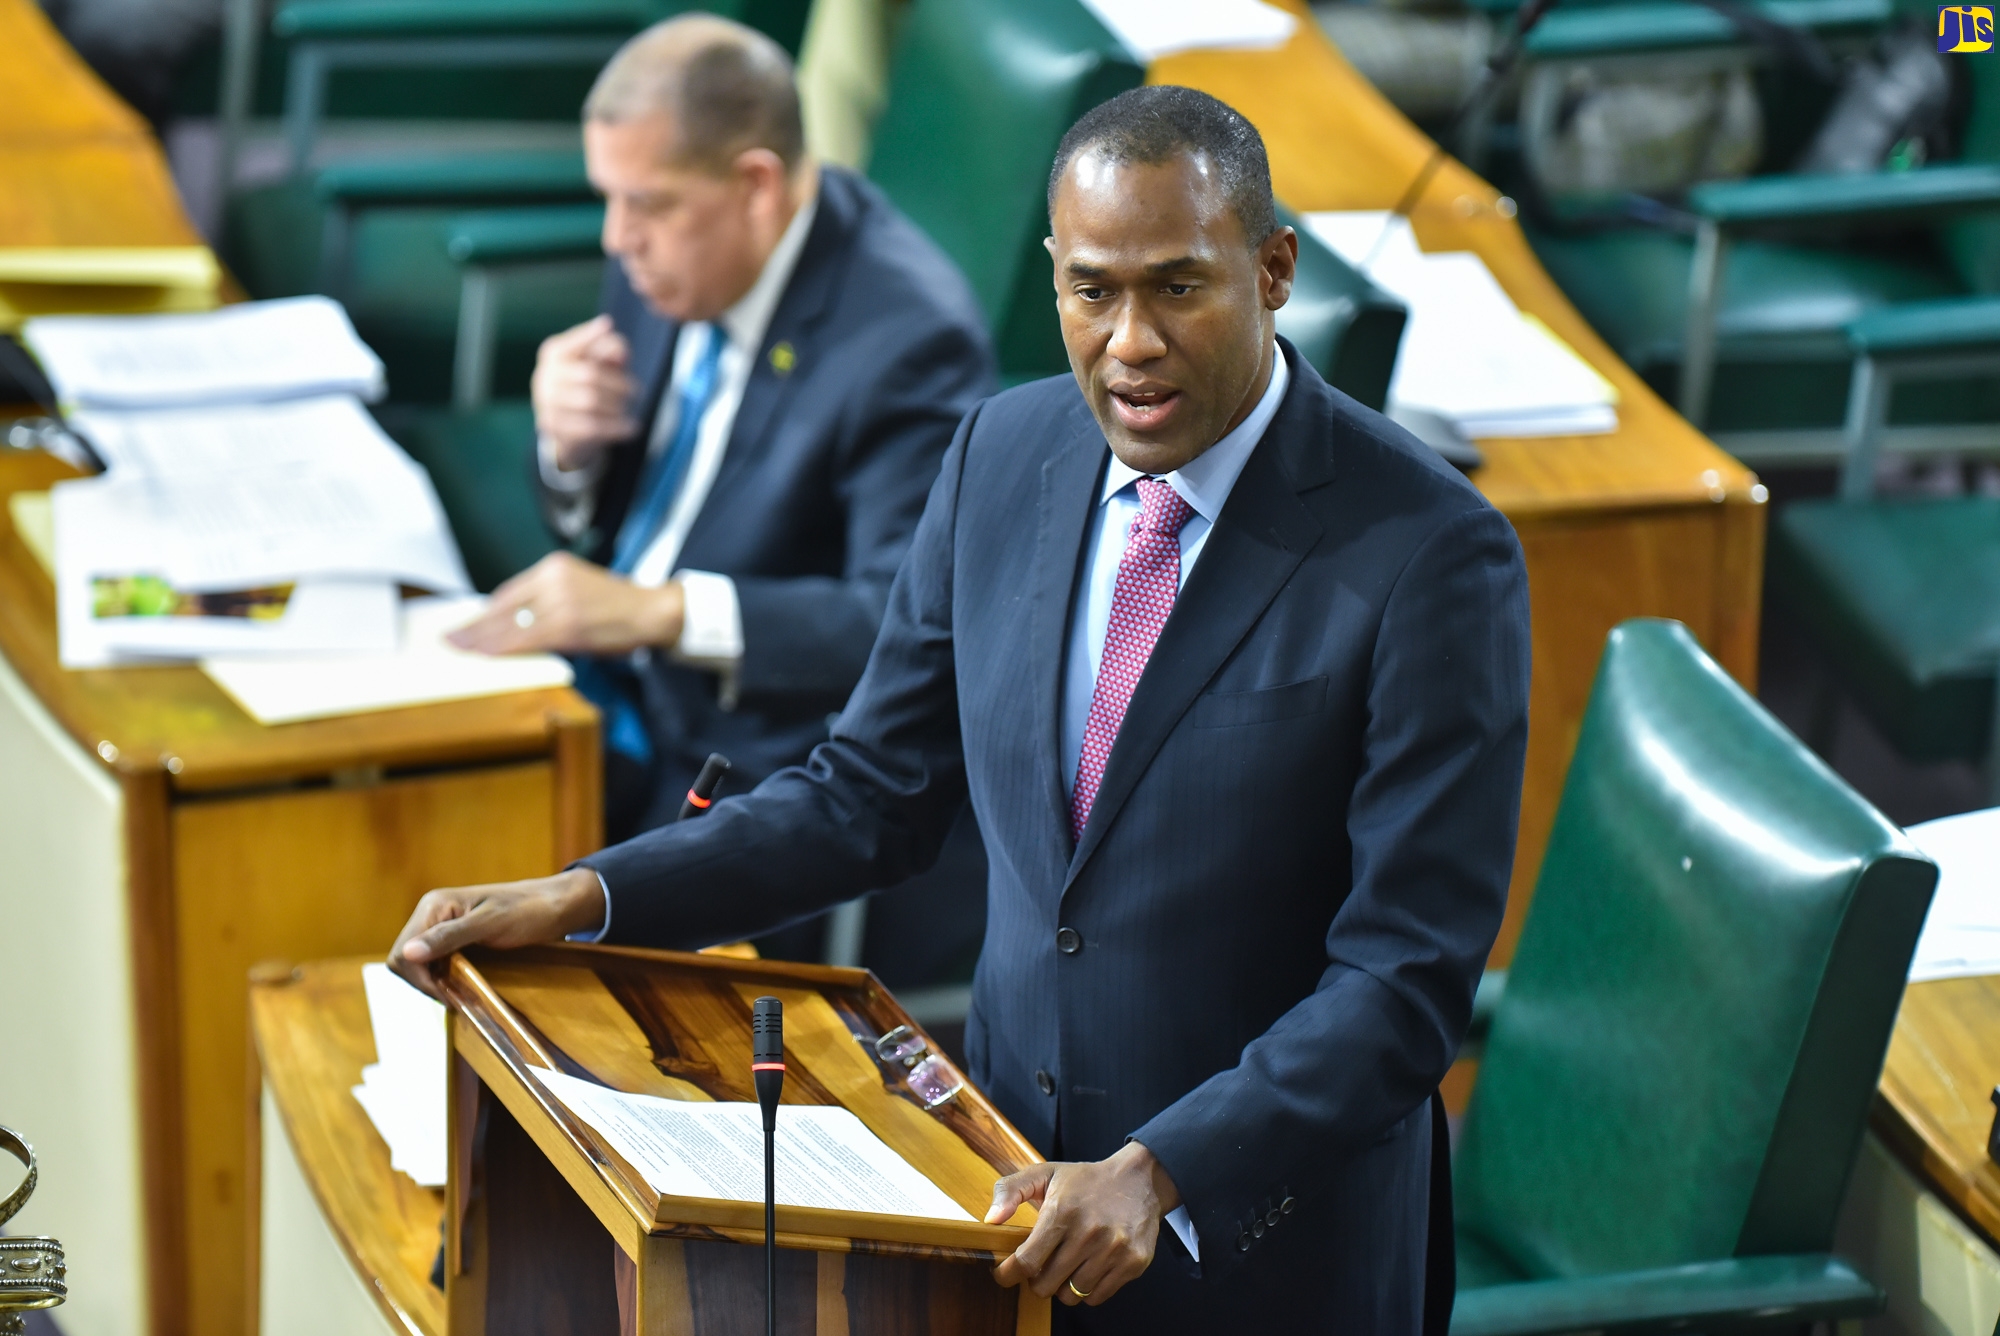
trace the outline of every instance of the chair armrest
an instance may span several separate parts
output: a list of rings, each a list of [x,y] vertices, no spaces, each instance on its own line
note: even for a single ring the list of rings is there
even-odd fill
[[[1839,1320],[1881,1312],[1885,1302],[1883,1293],[1846,1263],[1826,1254],[1735,1258],[1664,1269],[1571,1279],[1506,1284],[1458,1292],[1451,1323],[1451,1336],[1525,1336],[1593,1330],[1611,1332],[1647,1329],[1767,1326],[1797,1328],[1811,1322]]]
[[[474,211],[455,215],[445,225],[447,253],[458,264],[486,266],[602,257],[601,240],[604,216],[603,204],[575,205]]]
[[[1830,222],[1891,221],[2000,207],[2000,164],[1952,164],[1904,171],[1843,175],[1780,175],[1698,185],[1689,193],[1688,206],[1698,217],[1726,228],[1772,223],[1809,221]]]
[[[647,8],[636,0],[290,0],[277,8],[271,26],[278,37],[299,40],[356,40],[437,36],[493,36],[524,33],[630,33],[645,25]]]
[[[1534,60],[1579,59],[1668,50],[1741,46],[1750,40],[1729,18],[1700,4],[1670,1],[1592,6],[1553,11],[1531,32],[1525,45],[1526,54]],[[1894,18],[1891,0],[1764,0],[1749,7],[1770,21],[1827,37],[1880,30]]]
[[[333,164],[319,171],[313,186],[320,201],[355,206],[406,204],[470,204],[507,201],[544,202],[593,199],[581,152],[561,151],[528,152],[524,151],[431,158],[390,158]]]
[[[1983,295],[1887,305],[1859,317],[1847,327],[1851,347],[1857,352],[1880,356],[1974,353],[2000,348],[2000,296]]]

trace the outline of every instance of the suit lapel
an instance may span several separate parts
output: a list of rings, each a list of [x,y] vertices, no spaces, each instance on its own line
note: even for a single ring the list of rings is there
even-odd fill
[[[1294,384],[1283,407],[1243,469],[1152,652],[1114,742],[1090,817],[1069,866],[1065,889],[1075,881],[1163,743],[1194,700],[1259,619],[1321,535],[1321,527],[1298,497],[1300,482],[1286,468],[1287,447],[1309,432],[1310,412],[1294,360]]]
[[[1100,428],[1079,400],[1073,414],[1074,428],[1065,444],[1043,464],[1038,511],[1039,521],[1031,582],[1030,680],[1035,694],[1028,717],[1038,721],[1038,761],[1047,816],[1058,838],[1058,867],[1070,861],[1070,806],[1063,774],[1061,740],[1069,624],[1084,544],[1108,453]]]

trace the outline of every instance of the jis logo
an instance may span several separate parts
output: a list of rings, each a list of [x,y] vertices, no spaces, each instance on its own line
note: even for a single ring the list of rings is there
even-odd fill
[[[1992,51],[1994,47],[1994,21],[1992,8],[1983,6],[1953,5],[1939,8],[1937,50],[1941,53],[1979,53]]]

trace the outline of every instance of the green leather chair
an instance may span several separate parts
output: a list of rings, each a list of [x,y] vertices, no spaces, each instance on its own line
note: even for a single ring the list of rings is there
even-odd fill
[[[1769,176],[1697,186],[1687,202],[1698,234],[1634,227],[1531,231],[1530,240],[1550,273],[1621,357],[1722,445],[1748,462],[1765,466],[1838,462],[1844,452],[1843,417],[1850,377],[1849,324],[1866,313],[1890,305],[2000,291],[2000,70],[1993,61],[1964,60],[1969,106],[1959,163],[1857,176]],[[1899,400],[1883,445],[1892,450],[1946,450],[1989,443],[2000,400],[1993,385],[1961,383],[1912,386]]]
[[[2000,751],[1994,745],[2000,638],[2000,500],[1984,497],[1874,499],[1873,492],[1890,391],[1903,380],[2000,373],[2000,296],[1887,307],[1853,322],[1848,332],[1856,363],[1846,425],[1848,450],[1837,498],[1795,501],[1777,512],[1771,535],[1769,576],[1774,600],[1799,619],[1817,644],[1825,664],[1813,743],[1822,754],[1831,754],[1839,690],[1848,693],[1901,754],[1912,761],[1987,760],[1989,790],[2000,803]]]
[[[1608,640],[1522,936],[1496,1007],[1454,1161],[1459,1281],[1453,1336],[1801,1327],[1879,1311],[1883,1295],[1829,1249],[1936,871],[1907,839],[1784,730],[1673,622],[1631,621]]]

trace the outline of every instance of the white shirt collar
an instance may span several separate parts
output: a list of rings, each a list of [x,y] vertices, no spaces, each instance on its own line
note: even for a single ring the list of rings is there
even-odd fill
[[[1288,385],[1289,369],[1282,350],[1274,349],[1274,366],[1267,389],[1249,415],[1225,436],[1180,469],[1163,477],[1203,520],[1213,525],[1241,472],[1277,412]],[[1112,455],[1100,499],[1100,505],[1144,475]]]
[[[740,299],[721,314],[717,322],[732,345],[753,357],[761,346],[771,320],[795,270],[816,214],[819,193],[816,189],[812,198],[798,208],[750,289]]]

